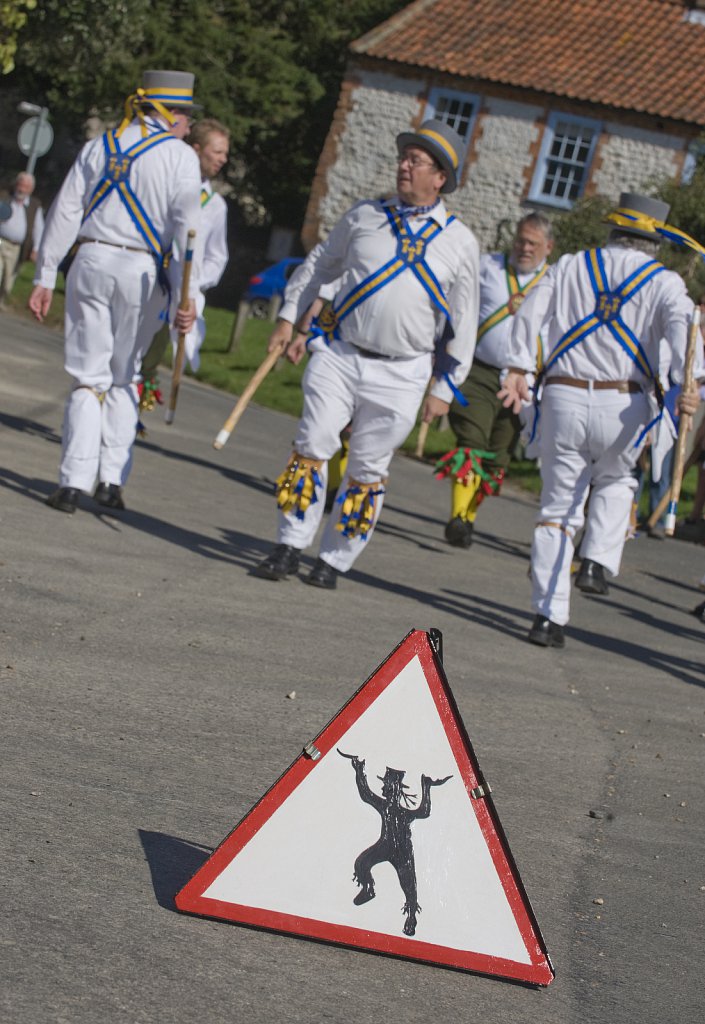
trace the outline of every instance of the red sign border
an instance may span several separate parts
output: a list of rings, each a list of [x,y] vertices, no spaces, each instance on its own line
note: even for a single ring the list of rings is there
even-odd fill
[[[554,972],[546,947],[490,794],[470,800],[531,962],[527,964],[432,944],[402,936],[395,936],[203,897],[206,890],[316,766],[320,763],[303,752],[234,828],[174,899],[179,911],[337,944],[542,986],[553,981]],[[413,629],[312,741],[323,757],[335,747],[346,732],[397,677],[415,656],[419,659],[468,794],[480,786],[488,789],[429,632]]]

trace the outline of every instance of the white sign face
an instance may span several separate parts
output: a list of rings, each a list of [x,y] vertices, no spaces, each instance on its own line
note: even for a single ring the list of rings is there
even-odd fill
[[[51,124],[46,121],[40,121],[40,117],[31,117],[20,126],[17,139],[18,146],[23,155],[27,156],[33,153],[37,157],[45,155],[52,146],[54,136]]]
[[[314,741],[322,756],[315,761],[303,754],[176,897],[179,909],[410,957],[547,985],[554,975],[489,798],[470,795],[480,784],[479,770],[427,634],[415,631],[405,640]]]

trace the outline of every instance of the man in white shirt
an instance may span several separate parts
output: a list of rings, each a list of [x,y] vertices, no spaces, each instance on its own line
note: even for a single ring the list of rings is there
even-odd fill
[[[571,566],[575,536],[585,521],[584,506],[590,489],[586,528],[581,544],[582,564],[574,582],[585,593],[604,595],[609,590],[606,575],[618,575],[636,483],[634,468],[648,432],[658,419],[659,384],[657,379],[661,338],[671,347],[671,370],[674,381],[682,383],[689,321],[693,308],[682,279],[655,260],[669,206],[639,194],[622,194],[619,209],[606,218],[614,227],[605,247],[562,257],[537,284],[516,315],[508,359],[509,371],[499,395],[515,411],[531,397],[525,376],[537,370],[537,335],[543,323],[546,349],[540,383],[544,387],[540,407],[542,495],[532,548],[531,572],[534,621],[527,639],[537,645],[560,648],[565,645],[564,627],[569,617]],[[692,392],[680,398],[681,411],[693,412]]]
[[[205,337],[206,328],[204,316],[205,292],[218,284],[228,262],[227,227],[227,206],[223,197],[213,189],[213,182],[227,162],[229,153],[229,130],[217,120],[208,118],[194,123],[187,140],[198,156],[201,174],[201,216],[199,232],[196,238],[196,250],[201,257],[200,289],[196,297],[196,320],[185,339],[185,357],[194,373],[201,363],[199,353]],[[153,337],[142,363],[141,409],[147,411],[153,408],[158,391],[157,371],[170,336],[175,353],[179,334],[175,321],[180,298],[183,264],[180,251],[175,249],[169,264],[169,277],[171,289],[170,331],[160,329],[162,322],[158,317],[162,311],[159,306],[145,312],[141,332],[146,339],[152,333]]]
[[[0,193],[0,198],[8,202],[11,209],[11,216],[0,223],[0,309],[5,308],[6,300],[12,291],[19,268],[24,261],[31,260],[35,262],[44,226],[44,216],[40,202],[33,195],[35,188],[35,177],[27,172],[21,172],[15,179],[11,193],[7,194]]]
[[[433,378],[423,411],[425,421],[444,414],[470,368],[475,341],[479,294],[479,251],[474,234],[445,209],[439,194],[454,191],[463,155],[463,141],[446,123],[427,120],[418,131],[398,135],[397,195],[391,199],[361,201],[344,215],[324,242],[315,247],[291,279],[268,349],[286,348],[293,362],[302,357],[303,341],[292,341],[294,329],[324,285],[340,278],[338,292],[308,344],[314,354],[303,377],[304,407],[289,464],[278,481],[279,543],[253,572],[263,578],[281,580],[298,571],[300,552],[312,543],[324,510],[328,459],[339,449],[341,430],[352,421],[347,467],[323,535],[318,560],[305,582],[328,589],[335,588],[338,574],[347,572],[370,538],[384,499],[387,472],[394,451],[412,430],[427,384]]]
[[[480,305],[477,343],[470,373],[449,411],[449,423],[456,436],[456,448],[441,458],[436,467],[436,476],[440,479],[450,476],[452,484],[451,517],[445,528],[445,539],[453,546],[464,548],[470,547],[478,507],[486,495],[498,493],[521,429],[519,417],[510,409],[506,409],[498,397],[501,372],[506,369],[513,319],[525,297],[546,272],[546,260],[553,247],[553,231],[549,219],[541,213],[530,212],[519,221],[510,252],[482,255],[480,262]]]
[[[46,501],[53,508],[73,514],[83,493],[93,492],[98,504],[114,510],[125,508],[121,490],[129,474],[138,415],[136,378],[143,352],[138,331],[143,310],[159,286],[164,257],[174,243],[185,249],[187,230],[199,227],[200,170],[195,152],[183,142],[193,107],[193,74],[174,71],[145,71],[142,88],[126,101],[123,124],[86,144],[69,172],[47,216],[29,307],[41,322],[50,308],[58,265],[76,239],[79,246],[66,280],[65,367],[74,383],[65,408],[59,487]],[[193,267],[190,311],[179,311],[177,325],[187,331],[193,324],[198,283],[198,266]]]

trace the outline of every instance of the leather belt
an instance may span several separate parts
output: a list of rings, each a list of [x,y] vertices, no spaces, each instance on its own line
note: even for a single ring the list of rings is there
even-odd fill
[[[630,380],[614,381],[590,381],[563,376],[553,375],[544,382],[545,385],[556,384],[579,388],[585,390],[592,388],[594,390],[616,390],[621,393],[640,393],[642,389],[638,382]]]
[[[394,358],[375,351],[363,348],[357,345],[353,345],[357,353],[366,358],[373,359],[389,359]]]
[[[94,244],[109,246],[115,248],[132,252],[138,252],[152,255],[151,251],[144,248],[129,246],[98,239],[82,238],[79,237],[77,241],[77,245]]]

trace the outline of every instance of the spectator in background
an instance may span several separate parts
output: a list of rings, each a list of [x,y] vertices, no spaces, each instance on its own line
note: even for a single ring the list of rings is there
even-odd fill
[[[0,199],[8,202],[11,209],[11,216],[0,223],[0,310],[6,309],[6,301],[12,290],[21,264],[28,260],[35,261],[44,226],[44,217],[40,201],[33,195],[36,183],[33,175],[27,172],[19,172],[9,192],[0,190]]]

